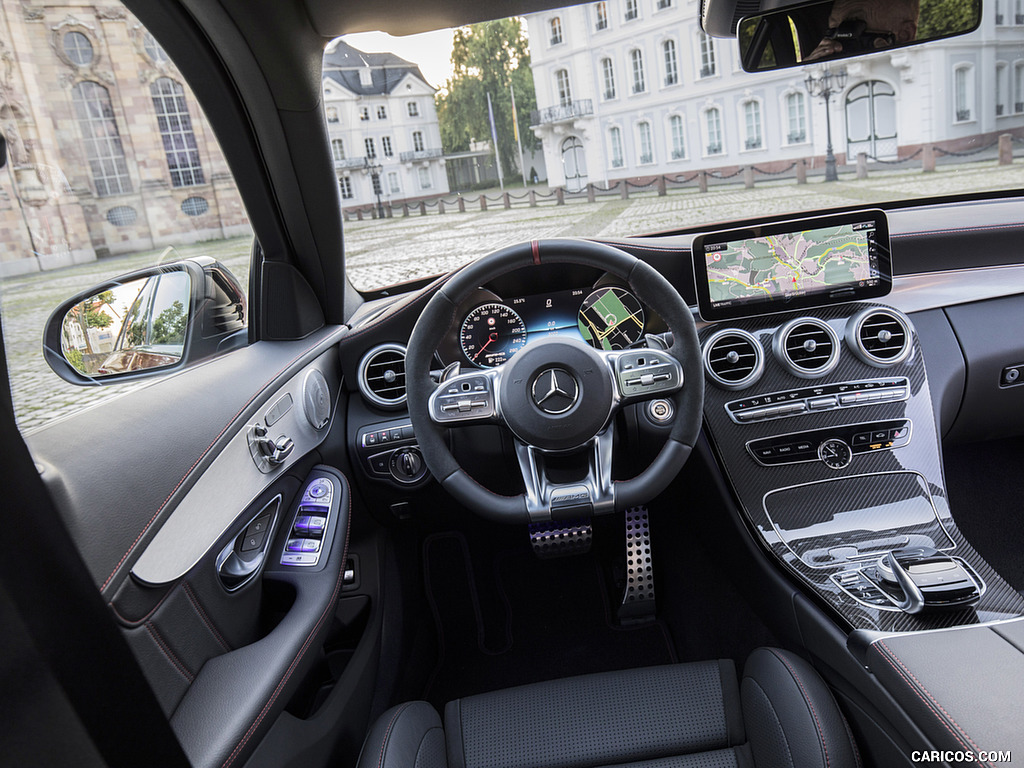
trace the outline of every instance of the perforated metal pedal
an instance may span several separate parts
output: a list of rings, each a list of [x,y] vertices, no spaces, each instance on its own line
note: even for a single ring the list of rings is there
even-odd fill
[[[645,506],[636,506],[625,511],[626,543],[626,582],[622,602],[617,612],[620,624],[629,624],[652,620],[655,616],[656,604],[648,511]]]
[[[541,559],[548,559],[585,553],[590,550],[592,541],[592,529],[590,524],[582,522],[577,524],[562,525],[550,523],[534,523],[529,525],[529,532],[531,544],[536,555]]]

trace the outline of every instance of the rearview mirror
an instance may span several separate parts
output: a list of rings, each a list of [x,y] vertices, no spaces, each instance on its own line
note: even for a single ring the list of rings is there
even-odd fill
[[[978,28],[981,18],[981,0],[818,0],[744,18],[739,23],[737,31],[742,67],[749,72],[765,71],[846,58],[900,48],[933,40],[965,34]]]
[[[221,263],[209,258],[198,258],[140,270],[90,288],[61,304],[52,314],[44,330],[44,359],[63,380],[78,384],[92,384],[145,376],[177,369],[246,343],[246,300],[237,279]]]

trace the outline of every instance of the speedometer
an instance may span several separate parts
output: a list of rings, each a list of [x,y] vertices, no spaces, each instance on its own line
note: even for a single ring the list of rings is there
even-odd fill
[[[500,303],[488,303],[477,307],[467,315],[462,325],[460,339],[462,351],[470,362],[485,367],[494,367],[507,361],[511,356],[525,345],[527,334],[525,324],[519,315],[509,307]]]

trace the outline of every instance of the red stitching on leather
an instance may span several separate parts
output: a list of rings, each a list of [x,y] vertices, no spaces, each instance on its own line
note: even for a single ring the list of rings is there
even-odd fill
[[[399,708],[392,717],[385,731],[384,737],[382,741],[380,754],[378,762],[378,768],[383,768],[384,758],[391,731],[398,718],[411,704],[411,702],[409,702]]]
[[[165,656],[178,672],[183,675],[190,684],[195,680],[194,676],[177,657],[170,649],[151,622],[147,622],[145,627],[151,636]]]
[[[202,621],[210,631],[221,646],[226,651],[230,651],[231,648],[208,616],[188,582],[183,582],[183,590]]]
[[[968,744],[978,753],[980,749],[950,714],[945,710],[925,687],[887,645],[881,640],[876,644],[883,649],[885,653],[880,654],[906,683],[908,688],[918,697],[961,746],[966,749]],[[949,722],[944,721],[939,715],[938,710],[943,713]],[[950,727],[950,723],[958,730],[956,732]],[[910,684],[910,680],[913,680],[917,688]],[[928,697],[926,700],[922,693]],[[967,744],[963,743],[966,738]]]
[[[348,489],[349,508],[346,523],[346,531],[338,577],[332,595],[319,619],[312,629],[283,676],[279,683],[259,714],[227,759],[222,763],[221,768],[228,768],[254,733],[283,689],[313,639],[326,618],[335,607],[337,597],[341,587],[345,569],[351,524],[352,497],[351,489],[347,476],[341,474]]]
[[[830,761],[822,727],[812,702],[802,682],[793,668],[786,659],[769,648],[769,652],[784,664],[799,687],[814,720],[824,755],[826,766],[830,766]]]
[[[108,602],[108,606],[125,625],[131,627],[137,627],[151,617],[162,605],[173,592],[173,590],[169,589],[161,598],[152,609],[143,616],[137,619],[129,619],[122,615],[115,604],[114,599]]]
[[[539,248],[539,241],[533,240],[531,243],[531,248],[533,264],[539,266],[541,263]]]
[[[150,519],[118,562],[114,569],[100,587],[100,593],[104,591],[139,542],[152,525],[174,495],[194,470],[242,413],[255,401],[270,384],[275,379],[282,374],[297,361],[325,341],[321,339],[298,354],[284,366],[275,375],[268,379],[228,422],[207,448],[200,455],[175,486]]]

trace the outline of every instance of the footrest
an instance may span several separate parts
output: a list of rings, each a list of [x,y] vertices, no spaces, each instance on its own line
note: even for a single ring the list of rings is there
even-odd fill
[[[541,559],[548,559],[585,553],[590,550],[592,541],[592,529],[590,524],[585,522],[574,524],[534,523],[529,525],[529,536],[535,554]]]

